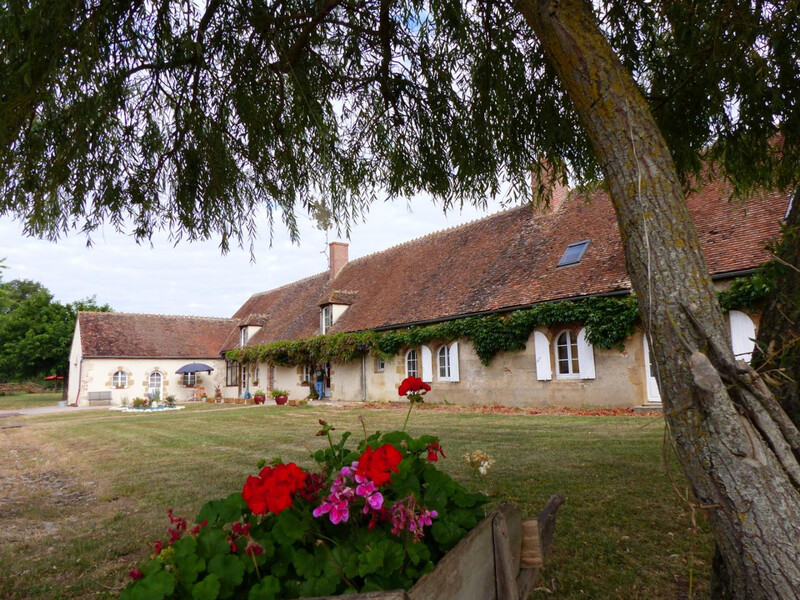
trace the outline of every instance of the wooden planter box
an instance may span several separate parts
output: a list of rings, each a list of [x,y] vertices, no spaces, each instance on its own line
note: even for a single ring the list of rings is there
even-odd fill
[[[544,559],[549,552],[554,533],[556,513],[565,498],[559,494],[551,497],[536,519],[523,522],[519,509],[514,503],[504,502],[488,515],[460,542],[441,559],[432,572],[424,576],[408,591],[399,590],[347,595],[350,600],[526,600],[540,575]],[[328,596],[308,600],[332,600],[344,598],[344,596]]]

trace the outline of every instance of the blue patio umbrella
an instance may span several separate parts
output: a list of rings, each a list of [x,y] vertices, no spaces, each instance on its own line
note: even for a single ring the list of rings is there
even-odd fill
[[[210,366],[203,363],[194,362],[180,367],[176,372],[177,374],[181,374],[203,372],[207,372],[210,374],[214,369]]]

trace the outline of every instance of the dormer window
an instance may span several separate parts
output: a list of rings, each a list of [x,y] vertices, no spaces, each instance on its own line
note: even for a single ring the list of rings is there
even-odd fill
[[[240,347],[244,347],[246,344],[249,338],[248,333],[248,328],[243,326],[240,330]]]
[[[333,321],[333,316],[332,305],[329,304],[322,307],[321,312],[321,330],[322,334],[326,334],[332,325]]]
[[[581,260],[589,244],[590,240],[584,240],[584,241],[573,243],[568,245],[557,266],[560,267],[578,264]]]

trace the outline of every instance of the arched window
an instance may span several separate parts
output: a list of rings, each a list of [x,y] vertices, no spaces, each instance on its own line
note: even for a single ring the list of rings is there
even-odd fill
[[[438,376],[440,379],[449,380],[451,376],[450,354],[448,346],[442,345],[437,352],[437,366]]]
[[[116,388],[127,388],[127,373],[121,370],[114,372],[112,380],[112,385]]]
[[[567,330],[558,335],[556,339],[556,351],[557,373],[559,377],[578,377],[580,372],[580,366],[578,356],[577,338],[571,331]]]
[[[459,382],[459,365],[458,342],[454,342],[449,345],[443,345],[436,351],[437,363],[438,380],[445,381]],[[423,365],[423,371],[425,370]]]
[[[149,379],[148,392],[151,399],[161,398],[162,378],[162,374],[158,371],[154,371],[150,374]]]
[[[419,371],[417,351],[414,349],[410,349],[406,354],[405,358],[406,370],[406,377],[419,377]]]
[[[556,374],[557,378],[567,379],[572,378],[595,379],[595,370],[593,348],[586,338],[586,329],[582,328],[577,334],[569,330],[562,331],[555,339]]]

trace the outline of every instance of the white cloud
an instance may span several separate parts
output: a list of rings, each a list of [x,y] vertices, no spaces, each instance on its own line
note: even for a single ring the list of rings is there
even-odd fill
[[[55,243],[22,236],[20,223],[4,217],[0,219],[0,254],[8,268],[0,272],[4,281],[15,279],[29,279],[39,282],[49,289],[58,301],[67,302],[95,296],[98,303],[108,303],[115,311],[128,312],[229,317],[253,293],[274,288],[327,270],[327,243],[339,239],[316,229],[308,218],[300,218],[300,245],[292,244],[282,224],[276,223],[272,249],[266,227],[254,246],[254,263],[247,249],[232,248],[225,257],[220,254],[217,240],[173,245],[165,235],[154,235],[152,245],[137,245],[131,237],[108,230],[93,236],[93,247],[87,247],[85,236],[74,235]],[[366,222],[355,225],[351,232],[349,259],[358,258],[436,231],[485,216],[500,209],[498,203],[490,203],[488,211],[469,207],[444,215],[440,208],[424,197],[417,197],[408,202],[377,203],[372,206]]]

